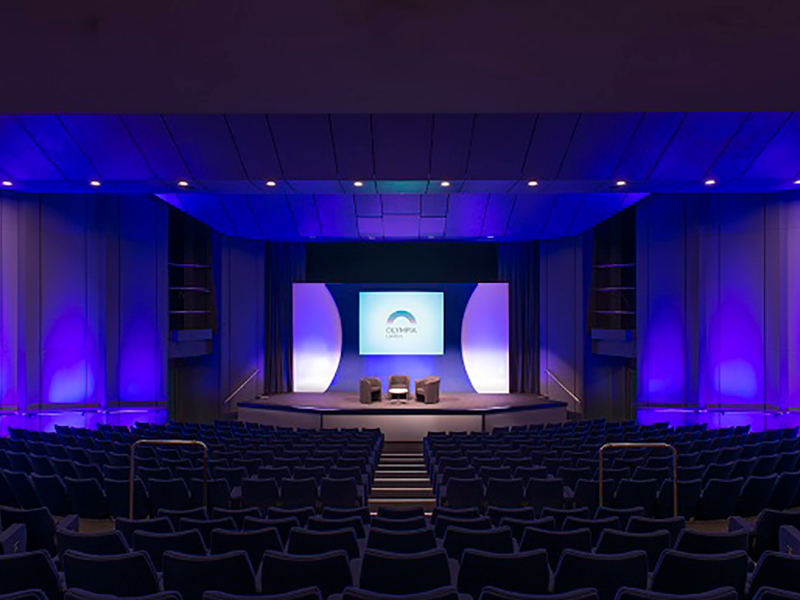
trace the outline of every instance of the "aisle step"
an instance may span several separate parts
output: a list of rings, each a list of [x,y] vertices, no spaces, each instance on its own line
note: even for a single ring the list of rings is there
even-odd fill
[[[393,452],[385,447],[380,457],[375,472],[369,500],[370,510],[376,510],[381,506],[395,506],[400,507],[421,506],[427,511],[431,511],[435,506],[435,498],[426,467],[423,452]],[[401,448],[405,450],[410,448]]]

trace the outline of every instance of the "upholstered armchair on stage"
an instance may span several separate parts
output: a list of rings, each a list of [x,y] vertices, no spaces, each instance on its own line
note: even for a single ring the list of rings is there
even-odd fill
[[[393,375],[389,377],[388,387],[389,391],[394,390],[405,390],[405,394],[402,395],[395,393],[391,395],[396,398],[402,397],[407,399],[410,388],[410,377],[403,375]]]
[[[360,379],[360,403],[369,404],[374,401],[381,401],[381,380],[378,378],[369,377]]]
[[[429,377],[415,381],[415,392],[416,400],[428,404],[435,404],[439,402],[440,378],[438,377]]]

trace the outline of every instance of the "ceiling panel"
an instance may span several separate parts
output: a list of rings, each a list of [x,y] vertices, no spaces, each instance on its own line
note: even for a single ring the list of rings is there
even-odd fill
[[[445,237],[446,219],[442,217],[422,217],[420,220],[420,237],[428,239]]]
[[[356,221],[355,205],[353,195],[337,194],[339,195],[316,195],[315,200],[321,226],[322,235],[326,237],[345,238],[358,238],[358,229]]]
[[[633,181],[639,181],[648,179],[670,141],[685,117],[684,113],[645,113],[622,156],[612,178]]]
[[[567,235],[585,199],[585,195],[581,194],[558,194],[541,236],[543,238],[555,238]]]
[[[536,119],[536,115],[478,115],[475,120],[467,173],[469,179],[515,179],[521,175],[531,135]]]
[[[420,225],[420,217],[417,215],[388,215],[383,217],[384,231],[384,238],[416,239],[419,237]]]
[[[357,222],[359,235],[363,238],[379,238],[383,236],[383,219],[380,217],[358,217]]]
[[[488,194],[462,194],[450,196],[448,203],[448,210],[446,232],[447,238],[471,238],[480,236],[489,196]]]
[[[372,126],[374,143],[375,173],[377,179],[426,180],[429,175],[431,156],[433,117],[429,115],[373,115]]]
[[[378,217],[382,216],[382,207],[381,196],[376,194],[356,194],[355,197],[357,217]]]
[[[283,176],[267,119],[265,115],[227,115],[226,119],[247,176],[251,179],[266,180],[280,180]]]
[[[490,194],[482,229],[482,235],[499,237],[505,235],[508,225],[509,220],[514,203],[515,195],[509,194]]]
[[[383,194],[382,198],[383,214],[420,214],[421,211],[420,196],[416,194]]]
[[[727,182],[743,176],[753,163],[778,133],[790,116],[790,113],[750,113],[745,121],[718,159],[709,170],[708,175],[722,182]]]
[[[64,178],[53,164],[34,142],[16,118],[12,116],[0,116],[0,168],[5,172],[6,176],[16,181],[48,179],[53,180],[60,180]]]
[[[568,235],[577,235],[589,229],[618,211],[621,207],[625,194],[594,194],[590,195],[585,195],[578,211],[568,231]]]
[[[191,175],[161,115],[123,115],[122,118],[157,179],[170,180],[191,179]]]
[[[436,180],[462,179],[466,173],[474,119],[474,115],[434,115],[431,150],[430,171],[430,178]]]
[[[331,115],[330,120],[334,143],[334,147],[339,176],[343,179],[354,180],[362,180],[373,179],[375,168],[373,163],[372,142],[372,133],[369,115]]]
[[[606,113],[602,114],[582,114],[565,156],[559,174],[559,179],[589,180],[600,179],[611,179],[614,175],[616,167],[630,141],[642,117],[641,113]]]
[[[60,172],[66,179],[76,181],[88,181],[99,177],[97,171],[74,141],[57,117],[53,115],[22,115],[17,117],[20,123],[50,160],[55,164]]]
[[[564,113],[566,114],[542,114],[538,116],[523,167],[523,176],[528,179],[541,180],[555,179],[558,175],[563,158],[569,146],[579,118],[578,114]]]
[[[338,177],[328,117],[324,115],[269,115],[269,121],[286,179],[334,180]]]
[[[448,203],[448,195],[444,194],[426,194],[421,196],[421,213],[423,217],[444,217],[447,215]]]
[[[792,179],[800,175],[800,113],[793,113],[746,173],[747,178],[781,178]]]
[[[60,117],[62,123],[79,147],[88,158],[97,171],[101,179],[114,180],[139,180],[154,179],[155,175],[149,166],[121,118],[117,115],[64,115]]]
[[[193,178],[217,180],[234,179],[246,179],[247,177],[226,121],[223,115],[170,115],[165,117],[166,123],[191,173]]]
[[[277,240],[292,240],[297,239],[297,231],[293,217],[289,207],[287,196],[280,194],[272,194],[268,195],[258,195],[250,196],[250,203],[260,230],[266,239]]]
[[[522,239],[535,239],[540,237],[551,215],[557,196],[553,194],[519,194],[514,204],[506,234],[509,238]]]
[[[317,210],[313,195],[307,194],[293,194],[287,196],[298,234],[301,237],[315,237],[321,235],[321,228]]]
[[[187,212],[196,218],[204,222],[216,230],[228,235],[233,236],[238,235],[223,203],[222,197],[210,194],[181,194],[181,202]]]
[[[747,117],[747,113],[690,113],[683,121],[658,162],[651,176],[653,179],[666,180],[698,180],[704,177],[712,165]]]
[[[224,204],[229,217],[238,236],[247,239],[263,239],[264,235],[260,228],[251,204],[249,195],[226,195],[218,197]]]

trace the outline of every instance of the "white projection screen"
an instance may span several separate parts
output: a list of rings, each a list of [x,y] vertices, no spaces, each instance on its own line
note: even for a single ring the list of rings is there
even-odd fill
[[[362,291],[359,295],[359,355],[444,355],[444,292],[420,292],[412,291],[380,292]]]

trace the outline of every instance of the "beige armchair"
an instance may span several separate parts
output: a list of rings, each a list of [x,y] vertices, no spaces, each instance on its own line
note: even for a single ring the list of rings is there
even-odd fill
[[[369,404],[374,401],[381,401],[381,381],[379,378],[369,377],[360,379],[360,403],[365,404]]]
[[[439,402],[440,381],[441,383],[440,377],[429,377],[415,381],[415,396],[417,401],[427,404],[435,404]]]
[[[393,393],[393,397],[397,398],[401,397],[404,398],[408,398],[408,393],[410,389],[410,377],[403,375],[393,375],[389,377],[388,388],[389,390],[396,389],[405,389],[406,393],[401,396]]]

